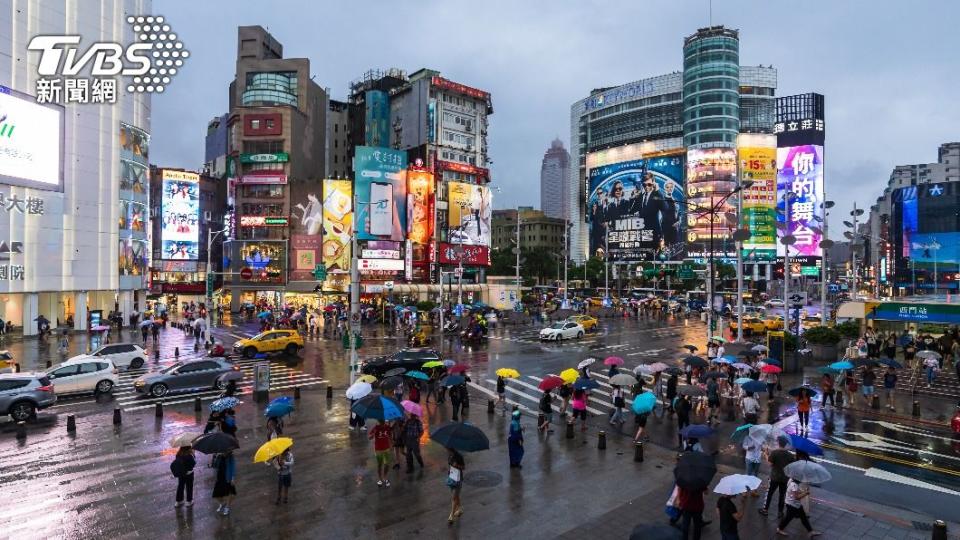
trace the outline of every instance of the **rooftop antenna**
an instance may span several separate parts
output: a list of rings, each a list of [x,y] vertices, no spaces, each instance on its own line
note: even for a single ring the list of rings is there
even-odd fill
[[[708,27],[712,27],[712,0],[708,0]]]

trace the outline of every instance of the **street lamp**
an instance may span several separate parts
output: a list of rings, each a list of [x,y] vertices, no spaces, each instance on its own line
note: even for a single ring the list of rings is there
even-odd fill
[[[227,228],[217,231],[208,228],[207,258],[206,269],[206,296],[207,302],[206,317],[207,329],[206,327],[207,339],[211,344],[214,343],[212,331],[212,309],[213,311],[212,296],[213,281],[211,277],[216,274],[212,270],[211,262],[212,258],[211,253],[213,240],[218,236],[226,232]]]
[[[827,316],[826,307],[828,272],[828,250],[834,246],[834,242],[827,237],[828,230],[827,221],[829,214],[828,210],[835,206],[835,202],[827,200],[821,203],[824,212],[823,223],[820,246],[822,250],[821,289],[821,325],[826,327]]]

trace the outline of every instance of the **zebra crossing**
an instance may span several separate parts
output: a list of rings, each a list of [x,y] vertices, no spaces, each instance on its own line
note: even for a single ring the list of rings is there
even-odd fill
[[[172,393],[158,399],[137,393],[133,386],[135,380],[149,371],[148,369],[126,371],[119,374],[119,384],[114,387],[111,393],[113,405],[125,412],[130,412],[154,408],[157,403],[169,406],[193,403],[198,396],[202,402],[216,400],[222,392],[215,389]],[[270,361],[270,391],[276,391],[325,384],[328,380],[306,373],[301,370]],[[49,410],[66,413],[95,404],[96,397],[90,394],[58,396],[58,402]],[[239,395],[252,393],[254,365],[268,361],[260,359],[238,359],[233,362],[244,375],[244,379],[238,382],[237,389]]]

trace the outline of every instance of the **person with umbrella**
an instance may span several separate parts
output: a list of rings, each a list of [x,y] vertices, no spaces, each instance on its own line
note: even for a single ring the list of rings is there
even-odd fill
[[[708,409],[709,411],[707,421],[708,425],[715,422],[719,425],[718,413],[720,402],[720,391],[719,384],[714,376],[707,380],[706,388]]]
[[[294,461],[293,455],[288,447],[274,461],[274,465],[277,471],[278,477],[278,489],[275,504],[280,505],[282,496],[282,502],[286,504],[288,501],[288,495],[289,489],[292,484],[292,468]]]
[[[851,407],[855,404],[856,391],[858,386],[854,374],[853,369],[846,369],[844,377],[844,385],[846,389],[848,402]]]
[[[808,517],[810,494],[810,488],[808,482],[802,482],[790,476],[787,485],[787,493],[785,498],[786,512],[785,516],[779,521],[777,528],[777,534],[783,536],[789,536],[784,530],[794,518],[798,518],[806,530],[810,538],[818,536],[822,533],[813,530]]]
[[[624,391],[621,386],[616,385],[612,385],[611,399],[612,399],[614,408],[611,413],[609,423],[612,425],[624,423],[623,414],[623,407],[625,407],[625,400]]]
[[[574,423],[579,416],[582,420],[581,427],[581,431],[586,431],[587,429],[586,423],[587,419],[587,401],[588,397],[586,391],[578,388],[574,388],[571,401],[571,405],[573,412],[573,421]]]
[[[422,422],[418,414],[416,414],[416,408],[410,407],[407,411],[407,417],[403,424],[403,445],[405,449],[406,463],[406,472],[409,474],[414,472],[414,458],[423,470],[424,464],[420,450],[420,439],[424,431]]]
[[[212,497],[218,501],[217,513],[226,516],[230,514],[230,505],[237,492],[235,485],[235,478],[236,464],[232,449],[216,455],[216,481],[212,493]]]
[[[570,383],[565,381],[565,383],[559,388],[558,393],[562,401],[560,412],[561,419],[567,415],[567,409],[571,399],[573,392],[572,387]]]
[[[524,454],[523,439],[523,429],[520,422],[521,414],[520,409],[514,409],[512,413],[512,419],[509,427],[508,438],[508,445],[510,468],[522,468],[521,462]]]
[[[760,405],[753,392],[749,391],[745,391],[745,394],[741,402],[741,407],[743,414],[745,423],[750,424],[758,424],[758,417],[760,410]]]
[[[463,512],[461,500],[461,493],[465,468],[465,461],[461,453],[451,447],[447,447],[449,471],[447,479],[447,484],[451,491],[451,511],[448,517],[448,523],[452,524],[455,520],[461,516]]]
[[[767,516],[774,492],[778,492],[778,509],[777,518],[782,519],[784,512],[785,498],[787,490],[787,485],[788,479],[783,469],[795,460],[794,456],[786,448],[789,439],[783,437],[777,437],[778,448],[768,454],[767,459],[770,465],[770,473],[767,492],[764,507],[757,510],[762,516]]]
[[[688,398],[685,394],[681,394],[676,400],[675,410],[677,415],[678,431],[679,447],[683,449],[683,436],[680,432],[687,426],[690,425],[690,413],[692,409],[692,406]]]
[[[680,518],[682,525],[683,536],[685,540],[690,537],[691,522],[693,526],[693,540],[701,539],[702,528],[712,522],[703,520],[704,501],[703,495],[716,472],[716,467],[713,457],[701,452],[684,452],[680,457],[674,472],[677,488],[677,496],[675,502],[680,511]]]
[[[762,441],[748,435],[744,440],[742,445],[745,451],[745,474],[749,476],[758,476],[762,460],[763,452],[763,443]],[[751,495],[755,497],[759,496],[758,491],[751,491]]]
[[[800,431],[807,431],[809,427],[809,421],[812,402],[812,397],[809,389],[805,387],[800,387],[796,396],[797,410],[799,419]]]
[[[498,375],[496,383],[497,404],[501,409],[501,413],[505,414],[507,408],[507,404],[505,398],[505,394],[506,380],[502,375]]]
[[[829,399],[831,408],[835,406],[834,395],[834,380],[832,375],[828,370],[822,374],[820,385],[822,394],[821,403],[821,408],[826,408],[828,399]]]
[[[538,431],[549,434],[553,431],[549,429],[553,418],[553,411],[552,407],[553,397],[549,388],[544,391],[539,403],[539,408],[540,412],[543,416],[543,422],[538,427]],[[561,389],[564,387],[561,384]]]
[[[678,376],[676,370],[670,374],[670,378],[667,380],[666,387],[666,399],[668,404],[668,408],[671,412],[674,411],[674,400],[677,396]]]
[[[171,464],[171,471],[178,482],[176,490],[176,507],[185,506],[190,508],[193,504],[193,498],[194,470],[196,462],[193,450],[191,446],[180,446],[174,460]],[[187,500],[184,502],[184,495]]]
[[[374,449],[377,468],[378,481],[376,485],[381,486],[389,487],[390,483],[387,476],[390,466],[391,455],[390,450],[392,445],[393,437],[392,429],[385,420],[379,420],[377,425],[368,432],[368,439],[374,440]]]

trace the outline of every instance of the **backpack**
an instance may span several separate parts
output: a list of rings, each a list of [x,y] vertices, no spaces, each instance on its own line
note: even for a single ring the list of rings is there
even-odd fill
[[[174,477],[178,479],[182,477],[186,474],[186,468],[183,463],[180,459],[176,459],[171,462],[170,467],[171,472]]]

